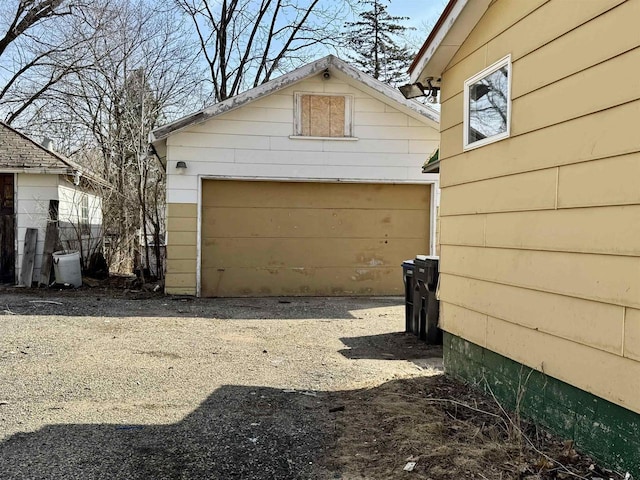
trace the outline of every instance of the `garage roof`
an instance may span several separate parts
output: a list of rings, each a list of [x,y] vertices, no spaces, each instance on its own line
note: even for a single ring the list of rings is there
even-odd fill
[[[408,100],[396,89],[379,81],[351,66],[342,60],[332,55],[328,55],[259,86],[165,125],[152,131],[150,135],[150,142],[155,145],[175,132],[192,125],[204,122],[212,118],[229,111],[238,108],[318,74],[328,69],[332,75],[351,83],[359,83],[358,87],[377,98],[432,126],[438,129],[439,113],[435,109],[412,100]]]

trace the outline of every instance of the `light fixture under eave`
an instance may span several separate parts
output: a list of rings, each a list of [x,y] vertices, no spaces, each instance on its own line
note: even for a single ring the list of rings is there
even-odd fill
[[[398,87],[401,92],[406,99],[410,99],[425,96],[425,87],[419,82],[412,84],[406,84]]]
[[[406,99],[410,99],[424,96],[427,97],[427,103],[437,103],[438,92],[440,87],[432,84],[433,78],[430,77],[426,79],[427,84],[426,88],[422,83],[418,82],[411,84],[407,84],[399,87],[399,89]],[[440,79],[434,81],[439,84]]]
[[[186,172],[187,166],[186,162],[184,161],[178,161],[176,164],[176,169],[178,174],[183,174]]]

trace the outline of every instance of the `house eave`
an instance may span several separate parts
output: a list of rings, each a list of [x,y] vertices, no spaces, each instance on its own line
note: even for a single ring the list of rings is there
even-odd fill
[[[439,112],[428,105],[423,104],[411,99],[406,99],[397,88],[393,88],[358,70],[344,62],[340,62],[334,66],[338,77],[348,83],[357,82],[359,88],[381,101],[395,107],[414,118],[424,122],[430,126],[439,130],[440,116]]]
[[[424,165],[422,169],[422,173],[426,174],[429,173],[439,173],[440,163],[439,159],[437,161]]]
[[[462,44],[489,7],[491,0],[450,0],[434,28],[421,48],[409,69],[411,83],[421,82],[426,84],[427,79],[439,79]]]
[[[73,175],[75,170],[64,168],[58,168],[36,167],[24,167],[6,168],[0,167],[0,173],[15,173],[19,174],[23,173],[30,174],[43,174],[66,175]]]

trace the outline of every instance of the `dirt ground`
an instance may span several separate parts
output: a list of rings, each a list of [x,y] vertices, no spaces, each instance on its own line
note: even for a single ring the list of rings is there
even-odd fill
[[[594,464],[589,458],[576,453],[571,444],[525,424],[503,411],[496,402],[442,374],[441,348],[431,347],[404,333],[404,305],[400,298],[324,298],[198,299],[122,290],[35,291],[6,288],[0,290],[0,479],[505,479],[623,478]]]

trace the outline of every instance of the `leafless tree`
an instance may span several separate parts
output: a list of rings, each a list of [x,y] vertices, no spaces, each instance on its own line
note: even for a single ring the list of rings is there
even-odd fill
[[[151,264],[146,243],[153,243],[158,258],[155,263],[161,266],[159,248],[164,236],[164,170],[158,160],[147,153],[147,139],[150,130],[187,112],[202,107],[203,100],[199,92],[204,72],[198,63],[198,42],[186,29],[187,20],[175,15],[175,10],[163,10],[162,4],[151,0],[92,0],[65,17],[64,25],[60,24],[58,45],[65,45],[66,60],[59,51],[42,54],[42,62],[49,64],[51,73],[64,67],[64,75],[56,76],[54,82],[45,82],[47,87],[36,102],[21,104],[17,96],[12,100],[13,115],[20,114],[19,122],[34,136],[46,135],[55,140],[56,149],[109,181],[111,188],[103,190],[103,230],[107,236],[109,249],[105,252],[115,270],[131,271],[133,251],[140,253],[134,263]],[[33,69],[32,76],[36,79],[49,71]],[[25,41],[24,47],[32,48],[34,44]]]
[[[336,20],[344,17],[350,9],[348,1],[310,0],[174,0],[192,22],[200,43],[200,49],[208,67],[214,101],[220,101],[233,96],[242,91],[270,80],[274,74],[290,70],[318,55],[319,50],[325,51],[329,47],[335,47],[341,22]]]
[[[5,0],[0,6],[0,109],[6,122],[11,123],[26,112],[44,100],[48,91],[66,76],[88,66],[88,59],[82,52],[80,35],[70,26],[82,17],[82,9],[85,5],[83,0]]]
[[[90,36],[89,49],[95,61],[92,67],[66,77],[55,89],[54,103],[67,119],[73,118],[90,141],[91,149],[83,148],[80,155],[93,162],[100,158],[100,164],[93,166],[114,186],[105,202],[104,219],[112,248],[120,252],[117,256],[123,259],[122,251],[132,252],[136,248],[143,257],[136,260],[137,264],[150,265],[148,242],[153,239],[157,265],[161,265],[159,247],[163,240],[164,192],[164,172],[158,160],[147,153],[147,137],[151,129],[201,105],[198,89],[202,72],[198,69],[192,37],[186,33],[180,20],[145,0],[100,0],[85,9],[85,22],[106,33]]]

